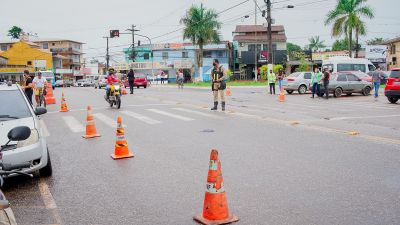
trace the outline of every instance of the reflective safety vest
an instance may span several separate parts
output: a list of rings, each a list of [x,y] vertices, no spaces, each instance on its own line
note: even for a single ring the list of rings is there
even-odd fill
[[[269,83],[275,83],[276,81],[276,75],[273,73],[268,73],[268,74],[267,78]]]

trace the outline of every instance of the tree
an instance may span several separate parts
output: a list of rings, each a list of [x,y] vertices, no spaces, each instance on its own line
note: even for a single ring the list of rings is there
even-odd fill
[[[17,26],[13,26],[13,28],[12,26],[8,32],[8,36],[10,36],[14,39],[19,39],[21,34],[22,34],[23,31],[22,28],[21,28]]]
[[[287,43],[287,51],[288,53],[293,52],[302,52],[302,48],[298,45],[288,42]]]
[[[315,52],[326,47],[324,44],[324,41],[320,40],[320,37],[318,36],[314,36],[316,37],[312,37],[309,39],[310,45],[309,43],[308,47],[312,52]]]
[[[345,39],[339,39],[334,42],[332,47],[332,51],[343,51],[348,50],[348,42],[349,42],[347,38],[343,38]],[[352,47],[354,50],[355,46],[355,43],[353,43]]]
[[[366,43],[369,45],[382,45],[385,41],[385,39],[383,38],[373,38],[375,39],[368,40]]]
[[[309,67],[307,63],[308,62],[306,62],[304,57],[303,56],[300,60],[300,64],[298,70],[298,72],[304,72],[309,71]]]
[[[218,30],[221,28],[221,24],[218,20],[218,14],[213,10],[209,10],[203,7],[203,3],[199,6],[193,6],[187,11],[185,16],[181,19],[180,23],[184,25],[183,38],[191,40],[194,45],[198,45],[199,49],[197,59],[197,64],[199,68],[200,76],[200,80],[203,80],[203,48],[205,44],[210,43],[220,43],[220,34]]]
[[[338,0],[338,3],[335,9],[334,9],[329,12],[325,21],[325,25],[333,23],[332,32],[332,37],[341,37],[344,33],[348,40],[348,48],[350,56],[352,55],[353,39],[353,32],[356,31],[356,43],[358,44],[359,35],[366,35],[366,30],[365,23],[361,19],[362,16],[370,19],[374,17],[373,11],[371,7],[364,5],[367,0]],[[356,58],[358,54],[358,46],[356,49]]]

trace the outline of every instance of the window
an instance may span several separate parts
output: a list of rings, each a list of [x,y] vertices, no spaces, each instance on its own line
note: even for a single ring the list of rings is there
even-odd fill
[[[396,54],[396,46],[394,43],[391,47],[391,54]]]
[[[392,57],[392,60],[393,64],[397,64],[397,57]]]
[[[145,60],[147,60],[151,57],[149,57],[149,53],[144,53],[143,57],[144,57]]]
[[[342,74],[338,75],[337,81],[347,81],[346,75],[345,74]]]
[[[32,61],[27,61],[27,65],[31,66],[32,65]]]
[[[305,73],[304,75],[304,79],[311,79],[311,75],[313,74],[310,73]]]
[[[182,58],[189,58],[188,53],[189,52],[182,52]]]
[[[338,72],[345,71],[359,71],[366,72],[366,65],[364,64],[337,64],[337,70]]]
[[[1,45],[0,48],[1,51],[6,51],[7,49],[7,45]]]
[[[376,69],[374,65],[370,64],[368,66],[369,71],[372,72],[370,71],[375,71]]]
[[[212,58],[212,52],[210,51],[204,51],[203,53],[203,57],[206,58]]]
[[[273,51],[276,51],[277,49],[277,44],[273,43],[272,46]]]
[[[356,76],[351,74],[348,74],[347,77],[348,81],[357,81],[360,79]]]
[[[217,56],[218,58],[222,58],[226,55],[224,53],[226,52],[222,51],[217,51]]]
[[[48,49],[48,43],[43,43],[43,49]]]
[[[353,71],[359,71],[366,72],[366,65],[364,64],[354,64],[353,67]]]
[[[255,45],[253,44],[249,44],[248,47],[248,51],[253,51],[254,53],[255,49]]]
[[[164,60],[168,59],[168,52],[162,52],[162,59]]]
[[[55,43],[52,43],[52,46],[55,46]]]
[[[12,90],[10,91],[0,91],[0,105],[2,106],[0,110],[0,115],[8,115],[11,117],[15,117],[22,118],[33,117],[30,113],[29,107],[27,103],[25,102],[23,94],[18,90]],[[9,120],[12,118],[0,118],[0,121]]]
[[[390,74],[390,78],[400,78],[400,70],[392,70]]]

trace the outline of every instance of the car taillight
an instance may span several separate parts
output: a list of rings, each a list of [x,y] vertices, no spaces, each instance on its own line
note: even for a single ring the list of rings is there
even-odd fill
[[[288,82],[292,82],[296,80],[293,78],[288,78],[287,80]]]
[[[392,78],[388,78],[387,83],[387,85],[392,85],[394,81],[394,79]]]

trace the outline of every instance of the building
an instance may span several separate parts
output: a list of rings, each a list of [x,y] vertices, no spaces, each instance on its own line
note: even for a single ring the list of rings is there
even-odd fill
[[[284,27],[280,25],[271,27],[272,35],[272,50],[268,50],[268,34],[266,25],[238,25],[233,33],[234,46],[236,46],[234,55],[238,56],[234,66],[235,70],[239,69],[240,64],[245,64],[245,72],[247,79],[254,79],[254,72],[255,64],[257,61],[257,68],[267,63],[278,64],[285,64],[287,60],[287,54],[286,43],[287,39]],[[268,62],[268,58],[269,54],[272,54],[272,62]]]
[[[136,55],[135,62],[132,62],[130,58],[131,54],[131,49],[124,49],[126,63],[115,65],[116,69],[123,72],[127,69],[132,68],[137,72],[149,75],[154,74],[156,75],[162,72],[168,75],[169,81],[174,82],[176,78],[176,71],[182,68],[186,81],[200,79],[200,71],[197,65],[197,61],[199,49],[198,47],[190,43],[167,43],[162,44],[146,45],[135,48]],[[233,65],[232,54],[232,43],[225,41],[218,44],[209,44],[204,46],[203,57],[203,81],[209,81],[212,68],[212,62],[216,57],[226,69],[231,69]]]
[[[399,60],[400,56],[400,37],[399,37],[392,39],[385,42],[384,44],[386,44],[388,49],[386,62],[387,64],[387,69],[389,70],[393,68],[400,68],[400,64]]]
[[[23,71],[26,70],[30,71],[32,73],[38,70],[53,70],[53,54],[48,50],[40,49],[38,45],[34,43],[22,41],[20,41],[12,44],[7,50],[0,52],[0,58],[7,59],[6,63],[0,66],[0,79],[12,80],[16,82],[20,82],[23,81]]]

